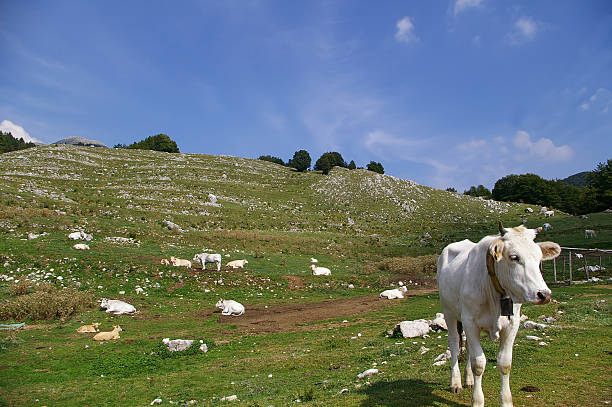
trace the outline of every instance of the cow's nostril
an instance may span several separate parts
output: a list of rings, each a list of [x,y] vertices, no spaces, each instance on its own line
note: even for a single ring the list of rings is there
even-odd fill
[[[544,301],[546,298],[546,296],[541,292],[537,292],[537,296],[540,301]]]

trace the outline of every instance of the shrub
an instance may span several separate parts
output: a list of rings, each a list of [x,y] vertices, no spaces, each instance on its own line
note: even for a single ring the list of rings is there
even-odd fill
[[[380,174],[384,174],[384,169],[381,163],[373,161],[369,161],[371,162],[366,166],[367,170],[375,172]]]
[[[326,152],[319,158],[315,164],[314,170],[321,170],[323,174],[328,174],[331,169],[335,166],[343,167],[346,168],[347,166],[346,162],[345,162],[340,153],[336,152]]]
[[[34,292],[16,296],[16,298],[8,299],[0,302],[0,320],[15,320],[22,321],[27,319],[34,320],[48,320],[59,319],[63,322],[72,316],[88,309],[94,308],[97,304],[93,293],[86,291],[82,291],[72,288],[58,289],[50,283],[44,283],[37,286],[32,286],[24,291],[28,293],[30,289],[36,290]]]
[[[178,153],[180,152],[176,143],[165,134],[158,134],[158,135],[149,137],[139,142],[136,142],[126,147],[126,148],[131,149],[135,149],[150,150],[166,152],[174,153]]]
[[[269,155],[263,155],[257,158],[260,160],[261,160],[270,162],[282,165],[284,166],[285,165],[284,161],[280,158]]]

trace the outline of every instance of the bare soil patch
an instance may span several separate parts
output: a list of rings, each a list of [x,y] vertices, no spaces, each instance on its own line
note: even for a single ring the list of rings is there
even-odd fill
[[[271,333],[318,329],[318,327],[305,324],[337,318],[348,317],[381,309],[393,305],[395,300],[382,300],[376,295],[370,296],[310,303],[306,303],[270,306],[266,308],[262,306],[254,307],[245,306],[246,310],[245,314],[239,317],[226,316],[220,315],[216,321],[220,324],[231,324],[237,326],[238,331],[249,333]],[[437,291],[433,289],[419,289],[410,291],[405,295],[412,296],[428,294]]]
[[[286,276],[282,276],[287,280],[289,287],[290,290],[298,290],[303,288],[304,287],[304,283],[302,278],[298,276],[292,275],[284,275]]]

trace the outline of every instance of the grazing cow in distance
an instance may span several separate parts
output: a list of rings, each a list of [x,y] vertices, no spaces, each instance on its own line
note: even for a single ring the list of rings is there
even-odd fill
[[[484,407],[484,395],[482,389],[482,378],[487,360],[480,343],[480,332],[484,330],[492,340],[500,340],[500,346],[497,358],[497,365],[501,378],[500,403],[502,407],[513,406],[509,382],[513,343],[520,324],[520,308],[523,303],[546,304],[551,300],[551,291],[543,279],[539,269],[540,261],[557,257],[561,251],[560,245],[552,242],[534,243],[537,231],[520,226],[512,228],[504,228],[499,222],[499,235],[486,236],[477,243],[466,240],[451,244],[444,248],[438,260],[437,275],[440,300],[448,329],[448,340],[451,353],[451,392],[461,392],[462,384],[458,361],[460,346],[461,329],[465,330],[468,353],[466,357],[465,385],[474,387],[472,397],[472,407]]]
[[[545,217],[549,217],[554,216],[555,212],[554,210],[548,210],[550,211],[545,211],[544,214]]]
[[[220,254],[199,253],[201,254],[198,254],[194,255],[193,261],[196,261],[200,263],[203,270],[206,268],[206,263],[215,263],[217,267],[217,271],[220,271],[222,258]]]
[[[592,238],[596,237],[596,232],[594,230],[590,230],[588,229],[584,231],[585,233],[585,239],[590,238],[588,237]]]

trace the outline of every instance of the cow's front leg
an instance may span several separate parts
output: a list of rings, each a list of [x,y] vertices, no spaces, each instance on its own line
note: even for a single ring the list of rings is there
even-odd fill
[[[474,378],[474,384],[472,396],[472,407],[484,407],[484,396],[482,388],[482,378],[486,365],[486,359],[480,343],[480,328],[479,328],[470,322],[464,324],[464,328],[466,335],[471,368]]]
[[[501,381],[501,385],[499,399],[501,407],[511,407],[513,406],[509,380],[509,376],[511,368],[513,343],[520,323],[516,317],[516,320],[507,327],[500,331],[500,345],[497,357],[497,363]]]
[[[469,346],[466,345],[465,348],[466,352],[465,353],[465,357],[466,363],[464,375],[464,383],[465,387],[472,388],[473,388],[474,384],[474,377],[471,366],[471,360],[469,350]]]
[[[460,351],[460,334],[457,329],[458,324],[456,319],[445,318],[447,323],[448,331],[448,341],[451,354],[451,377],[450,390],[454,393],[458,393],[462,391],[461,376],[458,362],[458,358]]]

